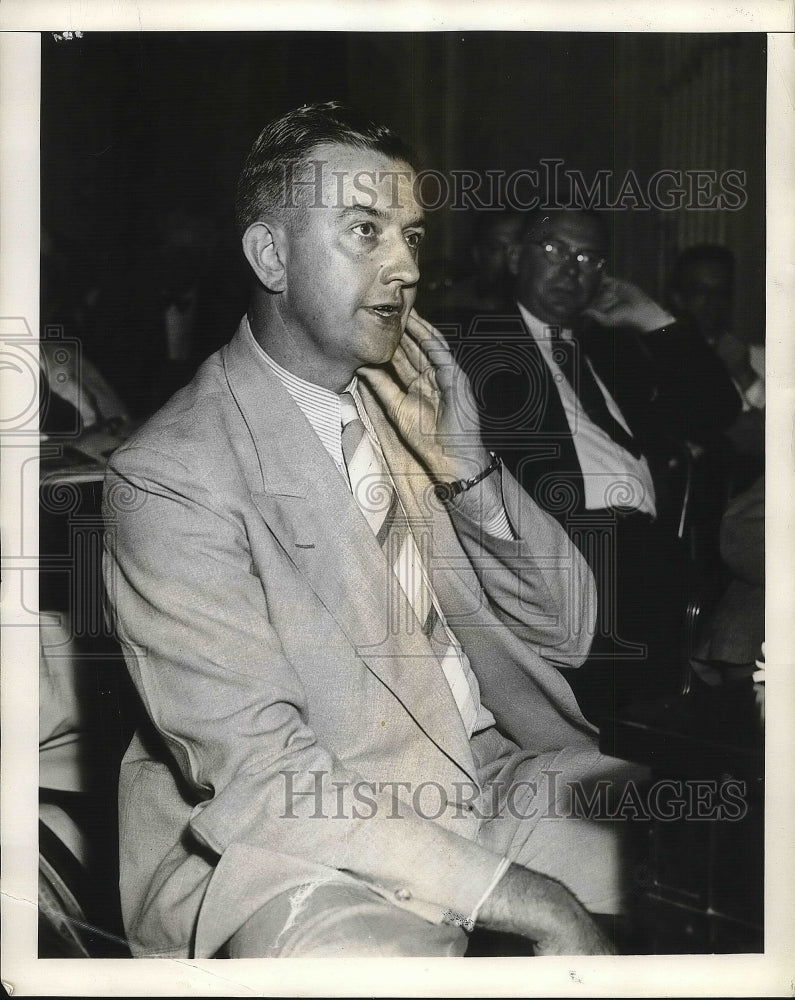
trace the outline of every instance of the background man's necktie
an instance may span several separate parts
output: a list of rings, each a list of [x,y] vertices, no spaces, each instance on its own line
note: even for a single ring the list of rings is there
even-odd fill
[[[560,349],[556,354],[556,360],[562,372],[574,390],[585,414],[595,424],[608,434],[614,442],[638,459],[642,455],[642,450],[638,442],[613,416],[608,407],[603,393],[595,377],[581,340],[575,338],[567,342],[561,338],[556,342]]]
[[[466,656],[447,626],[434,603],[432,591],[413,535],[396,491],[377,449],[367,433],[350,392],[340,395],[340,408],[342,425],[342,450],[353,495],[383,551],[405,596],[409,601],[417,622],[428,639],[441,665],[469,736],[474,730],[480,706],[479,688]]]

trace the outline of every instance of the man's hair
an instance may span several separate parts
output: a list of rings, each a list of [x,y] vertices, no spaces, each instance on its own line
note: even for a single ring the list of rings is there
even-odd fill
[[[472,243],[480,243],[486,240],[500,224],[506,222],[521,221],[523,230],[524,224],[524,214],[519,208],[507,207],[496,210],[475,210],[472,228]],[[522,230],[520,229],[519,236]]]
[[[681,290],[688,274],[692,266],[703,263],[717,264],[723,268],[728,278],[730,286],[734,284],[735,261],[734,253],[727,247],[716,244],[699,244],[687,248],[680,253],[675,263],[671,280],[671,286],[673,290]]]
[[[545,222],[557,216],[564,215],[571,215],[589,219],[595,222],[597,226],[606,250],[610,247],[610,235],[604,214],[594,209],[586,208],[560,208],[546,209],[539,207],[528,211],[525,215],[524,224],[521,236],[523,241],[531,235],[540,233]]]
[[[395,132],[368,119],[355,110],[335,101],[307,105],[289,111],[268,123],[261,132],[248,153],[238,182],[235,211],[237,227],[241,235],[254,222],[268,214],[280,215],[284,207],[296,205],[292,193],[287,188],[311,157],[313,150],[321,144],[335,144],[381,153],[391,159],[413,164],[417,161],[414,152]]]

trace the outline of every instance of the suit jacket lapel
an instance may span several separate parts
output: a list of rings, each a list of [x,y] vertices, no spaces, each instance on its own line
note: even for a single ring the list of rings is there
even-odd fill
[[[522,478],[522,484],[540,505],[546,509],[551,506],[557,510],[554,504],[550,504],[549,499],[556,492],[554,484],[564,478],[574,488],[577,497],[576,508],[583,504],[584,488],[582,473],[570,428],[557,386],[539,347],[531,332],[527,330],[531,350],[537,360],[537,370],[543,374],[543,383],[539,389],[543,394],[541,416],[533,428],[528,428],[528,434],[552,448],[553,453],[530,464]],[[555,514],[559,516],[571,514],[572,510],[567,509]],[[528,480],[528,474],[534,475],[532,485]],[[539,486],[543,479],[545,485]],[[537,387],[530,385],[530,390]]]
[[[631,428],[634,436],[642,443],[645,439],[654,402],[659,392],[652,358],[644,341],[644,336],[632,328],[604,326],[589,317],[584,317],[582,334],[592,366]]]
[[[578,340],[581,350],[587,355],[592,367],[615,401],[616,395],[616,361],[614,349],[615,329],[602,326],[589,316],[583,316],[576,322],[573,335]]]
[[[433,577],[434,590],[446,613],[452,602],[458,605],[462,596],[466,604],[475,596],[481,599],[481,588],[476,574],[460,543],[448,514],[433,494],[431,480],[423,467],[405,446],[366,384],[360,382],[360,389],[366,408],[377,434],[417,541],[427,560],[427,568]],[[451,575],[437,572],[446,565],[455,565],[455,573]]]
[[[368,667],[393,692],[432,740],[471,777],[474,769],[465,734],[450,689],[419,626],[413,633],[396,635],[390,632],[390,589],[386,582],[389,569],[382,551],[343,478],[305,417],[282,385],[258,355],[244,326],[222,352],[228,383],[249,430],[259,466],[248,470],[251,497],[279,544],[347,636]]]

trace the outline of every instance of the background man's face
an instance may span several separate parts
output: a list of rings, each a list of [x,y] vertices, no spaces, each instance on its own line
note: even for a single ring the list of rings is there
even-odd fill
[[[480,284],[484,290],[502,289],[508,276],[508,262],[511,249],[520,239],[523,220],[518,217],[498,218],[474,244],[472,252],[477,269],[477,275]]]
[[[555,240],[567,246],[571,251],[588,250],[605,257],[607,249],[597,220],[575,213],[550,213],[548,220],[536,226],[526,234],[519,256],[517,268],[517,298],[528,310],[544,322],[560,326],[570,325],[594,299],[601,281],[601,272],[587,274],[579,266],[572,252],[564,262],[554,264],[549,260],[544,250],[535,244],[546,239]]]
[[[675,305],[695,322],[703,336],[710,340],[716,339],[726,332],[730,324],[732,301],[732,285],[730,276],[726,268],[718,261],[698,261],[689,265],[687,272],[683,275],[680,288],[675,295]]]
[[[306,212],[298,212],[289,226],[285,289],[278,306],[288,336],[293,337],[303,356],[341,370],[389,362],[397,346],[417,294],[419,243],[423,234],[423,211],[413,195],[413,169],[381,154],[338,145],[319,145],[309,159],[317,162],[302,178],[314,181],[312,187],[302,188]]]

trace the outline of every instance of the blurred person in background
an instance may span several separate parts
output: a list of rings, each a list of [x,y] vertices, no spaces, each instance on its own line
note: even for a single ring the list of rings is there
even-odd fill
[[[764,469],[765,352],[764,345],[751,341],[755,331],[734,329],[733,316],[736,264],[733,252],[723,245],[702,244],[687,248],[678,256],[671,279],[670,299],[674,312],[691,323],[722,362],[742,401],[742,411],[725,431],[728,445],[723,473],[728,479],[727,492],[732,493],[748,488]]]
[[[428,290],[429,309],[435,314],[441,310],[457,309],[497,311],[510,306],[513,281],[508,262],[510,249],[519,237],[523,224],[523,214],[511,208],[495,211],[479,211],[475,213],[468,251],[468,272],[459,278],[437,279],[434,287]]]
[[[139,262],[107,280],[97,294],[87,335],[90,352],[137,418],[148,416],[174,392],[188,382],[199,365],[230,333],[227,309],[230,288],[209,278],[218,235],[214,220],[198,211],[174,208],[164,213],[158,222],[150,252],[142,254]]]
[[[686,551],[676,532],[682,500],[678,482],[668,472],[690,442],[707,446],[738,414],[741,402],[723,367],[699,335],[630,282],[610,276],[607,264],[610,250],[607,227],[601,214],[583,209],[528,213],[522,237],[511,248],[508,263],[515,280],[515,307],[491,318],[473,313],[468,322],[452,311],[436,313],[436,320],[455,338],[458,357],[470,377],[482,416],[486,445],[496,451],[534,499],[561,522],[588,560],[595,577],[600,613],[590,659],[570,680],[586,715],[596,718],[623,700],[664,691],[660,686],[673,678],[678,632],[687,592]]]

